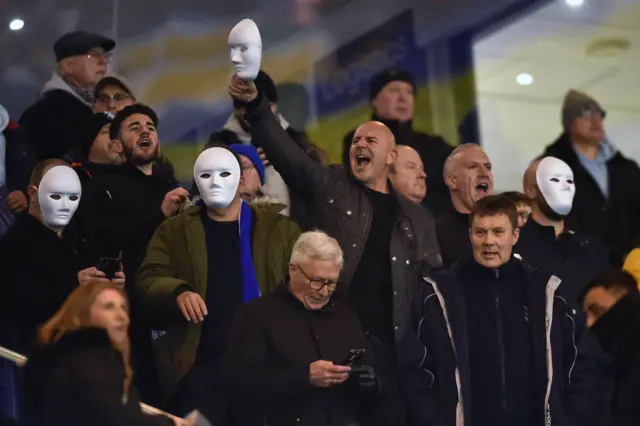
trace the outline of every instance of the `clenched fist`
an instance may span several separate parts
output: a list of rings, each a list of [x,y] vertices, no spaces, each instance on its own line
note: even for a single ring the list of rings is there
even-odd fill
[[[231,79],[229,83],[228,90],[229,95],[234,99],[241,102],[248,103],[256,99],[258,94],[258,90],[254,82],[245,82],[235,75]]]

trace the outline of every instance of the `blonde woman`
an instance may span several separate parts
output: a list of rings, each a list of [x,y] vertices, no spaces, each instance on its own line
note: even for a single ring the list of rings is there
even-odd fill
[[[34,426],[64,425],[117,426],[186,426],[194,423],[180,419],[174,420],[167,417],[148,415],[141,412],[137,395],[131,384],[133,372],[131,368],[129,353],[129,316],[127,299],[120,287],[111,283],[81,285],[73,291],[61,308],[39,331],[40,345],[25,367],[25,392],[27,412]]]

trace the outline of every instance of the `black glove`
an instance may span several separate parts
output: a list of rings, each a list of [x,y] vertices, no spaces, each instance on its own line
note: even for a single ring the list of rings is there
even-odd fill
[[[353,366],[351,372],[351,376],[355,383],[354,383],[358,393],[364,398],[377,397],[380,393],[380,381],[373,367],[367,366]]]

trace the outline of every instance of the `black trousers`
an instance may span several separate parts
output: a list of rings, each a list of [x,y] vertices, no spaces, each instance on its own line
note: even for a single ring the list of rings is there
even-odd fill
[[[369,344],[375,358],[376,365],[375,367],[378,375],[382,381],[383,393],[382,399],[371,407],[364,408],[359,416],[362,422],[363,426],[406,426],[406,410],[399,390],[397,353],[396,351],[395,342],[385,342],[370,333],[366,333]]]
[[[177,390],[169,402],[167,408],[171,413],[177,416],[184,417],[192,411],[197,409],[215,426],[228,426],[227,404],[222,394],[220,379],[220,363],[214,364],[196,364],[188,374],[178,383]]]

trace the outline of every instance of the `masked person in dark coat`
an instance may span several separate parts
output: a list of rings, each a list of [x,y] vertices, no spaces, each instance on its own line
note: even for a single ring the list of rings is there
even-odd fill
[[[396,157],[393,133],[381,122],[366,122],[357,129],[351,148],[352,173],[348,173],[341,167],[324,167],[309,158],[284,131],[270,110],[266,100],[253,83],[246,83],[234,76],[229,85],[229,94],[247,104],[246,118],[250,124],[253,138],[264,150],[271,163],[283,177],[289,188],[310,203],[310,223],[336,238],[345,251],[345,263],[340,279],[342,285],[335,297],[348,301],[358,316],[365,331],[370,338],[379,367],[393,376],[396,368],[396,340],[403,335],[409,323],[409,306],[416,283],[424,270],[441,265],[433,218],[428,211],[395,192],[389,180],[389,170]],[[402,424],[403,409],[398,397],[398,409],[389,411],[390,420]]]
[[[379,397],[380,384],[373,368],[373,359],[367,351],[367,341],[354,312],[341,302],[332,299],[343,262],[342,251],[336,240],[319,231],[303,233],[294,245],[289,266],[289,276],[273,293],[250,302],[240,309],[234,323],[224,361],[224,378],[228,397],[232,403],[233,425],[244,426],[286,426],[290,425],[323,426],[346,426],[354,424],[365,424],[363,414],[372,414]]]
[[[417,95],[414,77],[408,72],[396,69],[385,69],[374,75],[371,80],[369,97],[373,112],[370,120],[383,122],[393,133],[397,144],[409,146],[417,151],[424,165],[424,170],[427,175],[428,188],[427,197],[420,201],[434,213],[450,208],[449,192],[443,178],[444,163],[454,149],[440,136],[430,135],[413,129],[415,99]],[[353,129],[345,137],[343,143],[343,163],[346,170],[351,172],[350,150],[355,132]]]
[[[415,300],[413,324],[416,329],[407,336],[401,358],[403,391],[409,410],[409,425],[452,426],[462,424],[477,426],[509,425],[532,426],[547,424],[566,426],[585,425],[591,414],[592,382],[589,357],[580,352],[582,325],[572,304],[560,293],[561,279],[529,266],[512,256],[512,248],[519,236],[516,207],[504,196],[490,196],[478,201],[470,216],[470,236],[473,248],[473,256],[458,263],[451,270],[439,272],[425,280],[421,297]]]
[[[524,175],[524,186],[526,194],[533,200],[531,217],[521,230],[518,242],[514,249],[514,254],[527,264],[541,269],[562,279],[561,290],[573,304],[586,286],[609,268],[608,254],[599,242],[582,234],[569,229],[565,225],[566,215],[572,210],[573,200],[576,189],[573,172],[565,162],[554,157],[546,157],[531,164]],[[597,426],[605,426],[610,424],[610,405],[613,382],[611,360],[601,349],[591,333],[585,332],[585,342],[594,356],[595,365],[594,376],[597,397],[596,406],[590,424]]]
[[[612,411],[612,426],[634,426],[640,424],[640,295],[638,291],[638,282],[627,272],[615,270],[610,270],[590,283],[584,290],[580,296],[580,300],[587,315],[587,325],[597,338],[605,351],[612,355],[615,368],[615,385],[611,407]]]
[[[100,259],[98,250],[79,235],[76,229],[69,224],[79,204],[82,192],[80,182],[75,172],[62,161],[51,159],[37,164],[33,171],[28,191],[30,198],[29,213],[19,218],[9,231],[0,240],[0,258],[10,262],[3,272],[2,286],[4,294],[2,314],[3,322],[2,332],[10,334],[2,345],[23,353],[29,349],[34,341],[37,327],[54,314],[70,293],[80,284],[108,281],[104,273],[95,269]],[[124,285],[124,276],[120,271],[115,282]]]

